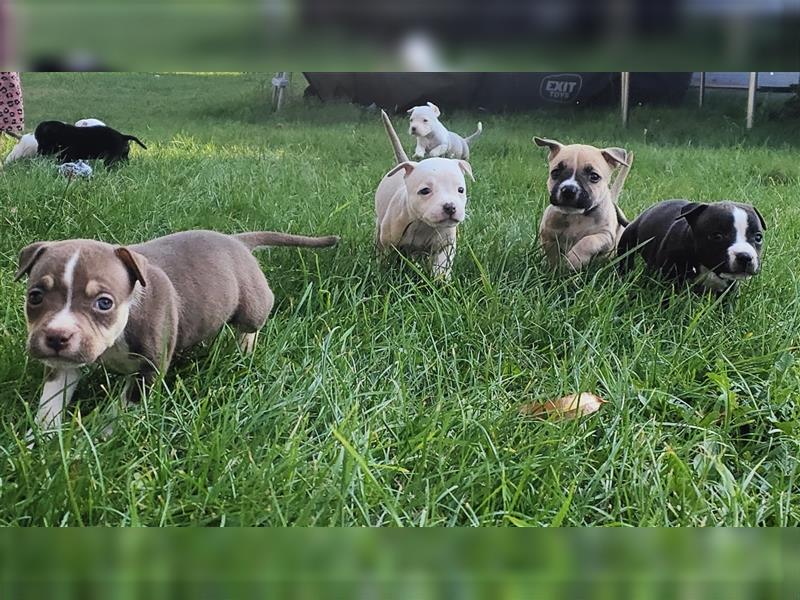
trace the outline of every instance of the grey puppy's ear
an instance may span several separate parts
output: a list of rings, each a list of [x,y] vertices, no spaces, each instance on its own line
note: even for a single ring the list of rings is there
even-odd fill
[[[114,254],[121,260],[130,274],[132,283],[139,282],[143,288],[147,286],[145,276],[147,265],[147,259],[143,256],[124,247],[119,247],[114,250]]]
[[[709,205],[705,203],[690,203],[682,208],[679,215],[675,220],[686,219],[691,226],[701,214],[707,209]]]
[[[23,276],[28,275],[35,264],[51,242],[35,242],[22,249],[19,255],[18,264],[18,268],[15,274],[14,281],[19,281]]]
[[[627,166],[631,166],[628,162],[628,155],[626,149],[615,147],[610,147],[601,150],[601,153],[607,162],[613,167],[622,165]]]
[[[536,145],[549,148],[550,152],[548,159],[550,162],[558,154],[563,147],[563,144],[555,140],[534,136],[533,141]]]

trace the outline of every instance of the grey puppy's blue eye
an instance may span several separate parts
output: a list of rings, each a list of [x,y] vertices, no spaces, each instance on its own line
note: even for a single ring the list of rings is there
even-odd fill
[[[114,304],[112,299],[106,296],[98,298],[95,302],[95,307],[102,311],[107,311],[112,309]]]

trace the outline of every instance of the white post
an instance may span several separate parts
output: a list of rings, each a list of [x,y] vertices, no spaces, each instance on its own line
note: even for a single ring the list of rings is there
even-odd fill
[[[630,76],[630,72],[621,72],[621,109],[622,123],[623,127],[627,127],[629,111],[629,96]]]
[[[704,104],[705,91],[706,83],[706,72],[700,72],[699,89],[698,104],[699,108],[702,108]]]
[[[749,80],[747,104],[746,129],[752,129],[754,116],[755,102],[757,83],[757,72],[751,72]]]

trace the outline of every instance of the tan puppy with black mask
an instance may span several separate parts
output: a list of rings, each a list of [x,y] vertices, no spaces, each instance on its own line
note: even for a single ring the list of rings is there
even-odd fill
[[[614,252],[627,220],[616,204],[634,157],[621,148],[598,149],[592,146],[580,144],[566,145],[554,140],[534,137],[536,145],[549,147],[549,173],[548,184],[550,204],[545,210],[540,225],[539,238],[549,266],[555,269],[565,264],[572,270],[580,270],[596,257],[606,256]],[[622,167],[611,187],[611,180],[616,167]]]
[[[383,122],[393,147],[397,164],[382,179],[375,193],[376,225],[376,244],[379,250],[394,248],[407,255],[422,255],[430,257],[432,274],[438,278],[449,278],[455,253],[457,227],[466,217],[467,192],[464,175],[474,180],[469,163],[464,160],[441,158],[431,158],[418,162],[409,161],[388,116],[382,111]]]
[[[26,311],[28,330],[27,352],[50,369],[37,409],[36,424],[42,429],[59,427],[64,407],[70,402],[82,367],[97,362],[128,375],[127,400],[136,401],[158,373],[166,370],[175,354],[217,334],[227,322],[239,332],[242,351],[253,351],[257,331],[263,326],[272,309],[273,295],[252,250],[264,246],[291,246],[322,247],[336,245],[338,237],[312,238],[272,232],[258,232],[229,235],[202,230],[181,232],[127,247],[91,240],[72,240],[33,243],[21,251],[16,279],[28,276]]]

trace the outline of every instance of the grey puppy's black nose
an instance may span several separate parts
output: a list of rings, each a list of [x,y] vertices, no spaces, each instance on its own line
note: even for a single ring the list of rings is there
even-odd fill
[[[454,203],[447,203],[442,206],[443,210],[448,216],[452,216],[456,211],[456,207]]]
[[[68,344],[72,337],[72,333],[60,332],[57,332],[46,335],[45,342],[48,347],[57,352],[63,350]]]

